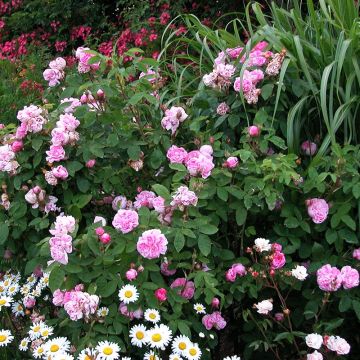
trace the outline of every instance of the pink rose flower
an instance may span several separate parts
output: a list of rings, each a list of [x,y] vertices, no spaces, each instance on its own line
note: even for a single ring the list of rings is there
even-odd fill
[[[115,216],[112,223],[113,227],[124,234],[128,233],[135,229],[139,224],[139,219],[138,214],[136,211],[132,210],[126,210],[120,209]]]
[[[338,354],[336,355],[347,355],[350,351],[350,346],[345,339],[342,338],[338,336],[330,336],[327,341],[326,345],[329,350],[334,351]]]
[[[353,258],[357,260],[360,260],[360,248],[356,249],[355,248],[352,254]]]
[[[24,123],[21,123],[19,127],[17,128],[15,136],[18,139],[24,139],[26,137],[27,133],[28,132],[26,123],[22,122]]]
[[[49,67],[52,69],[61,71],[65,69],[66,65],[66,60],[61,57],[59,57],[49,63]]]
[[[184,206],[188,206],[192,205],[196,207],[198,199],[195,193],[194,192],[189,190],[187,186],[180,186],[172,197],[173,199],[170,204],[172,206],[179,206],[181,210]]]
[[[210,314],[205,315],[202,319],[202,322],[205,327],[208,330],[212,330],[210,329],[215,328],[217,330],[221,330],[225,327],[227,323],[223,317],[222,316],[220,312],[217,311]]]
[[[53,296],[53,300],[52,300],[54,305],[57,306],[63,306],[64,294],[64,292],[59,289],[58,289],[54,291]]]
[[[167,300],[167,290],[164,288],[160,288],[155,291],[155,297],[161,302],[163,302]]]
[[[52,170],[52,173],[55,177],[59,179],[64,180],[68,177],[68,172],[66,168],[64,166],[60,165],[56,167],[55,166]]]
[[[237,157],[230,157],[226,159],[225,164],[224,162],[225,167],[232,168],[234,168],[238,166],[239,161]]]
[[[178,294],[184,298],[190,300],[194,295],[195,290],[195,286],[193,282],[191,281],[187,281],[186,278],[178,278],[174,280],[170,286],[173,290],[175,288],[179,288],[178,290]]]
[[[51,141],[53,145],[58,146],[62,146],[67,145],[69,141],[69,137],[68,133],[64,132],[64,130],[60,128],[54,128],[51,133]]]
[[[131,281],[136,279],[138,275],[138,272],[134,269],[130,269],[126,272],[126,276],[127,280]]]
[[[95,159],[91,159],[87,161],[85,165],[87,168],[91,168],[95,166],[96,162],[96,161]]]
[[[330,292],[338,290],[341,286],[343,281],[340,270],[335,267],[331,267],[331,265],[327,264],[318,269],[316,274],[317,276],[317,282],[320,289],[324,291]]]
[[[307,360],[323,360],[323,357],[321,353],[319,353],[316,349],[313,353],[309,354],[307,354]]]
[[[305,155],[311,156],[315,154],[317,150],[317,145],[314,143],[307,140],[308,141],[304,141],[301,145],[301,149]]]
[[[180,147],[175,146],[177,145],[172,145],[168,150],[166,155],[170,162],[171,163],[183,163],[186,158],[187,154],[187,152],[184,148]]]
[[[253,125],[248,128],[248,133],[250,136],[251,137],[257,137],[259,136],[261,131],[259,127]]]
[[[60,80],[61,80],[63,76],[62,72],[56,69],[46,69],[43,73],[44,80],[49,82],[49,86],[52,87],[56,86],[56,85],[60,84]]]
[[[217,114],[221,116],[226,114],[230,111],[230,107],[228,106],[226,102],[223,102],[219,104],[216,110]]]
[[[143,206],[150,208],[153,208],[153,206],[152,202],[156,197],[155,193],[151,191],[141,191],[135,198],[134,207],[137,209]]]
[[[164,213],[165,209],[165,199],[160,196],[158,196],[152,200],[152,204],[153,206],[155,211],[161,214]]]
[[[51,162],[49,163],[58,162],[64,159],[65,157],[65,151],[63,147],[61,146],[59,146],[51,145],[49,151],[46,151],[47,157],[46,156],[46,161]]]
[[[308,214],[312,219],[313,223],[319,224],[325,221],[327,218],[329,210],[329,206],[325,200],[317,198],[307,199],[306,202]]]
[[[342,284],[345,290],[346,289],[351,289],[351,288],[359,286],[359,272],[355,269],[349,266],[343,266],[341,270]]]
[[[137,244],[137,250],[142,257],[149,259],[159,258],[161,255],[165,255],[167,250],[167,246],[168,242],[166,238],[159,229],[152,229],[144,232],[139,238]]]
[[[14,153],[20,152],[23,148],[24,145],[22,141],[20,140],[16,140],[11,144],[11,148]]]
[[[64,265],[66,265],[68,262],[68,253],[62,247],[52,246],[50,249],[50,251],[52,259]]]
[[[286,261],[285,255],[281,252],[275,252],[273,255],[273,260],[272,258],[271,266],[273,269],[277,269],[281,268],[285,265]]]

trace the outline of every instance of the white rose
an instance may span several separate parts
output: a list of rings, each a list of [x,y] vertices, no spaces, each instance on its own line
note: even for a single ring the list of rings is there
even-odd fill
[[[37,203],[37,195],[34,193],[33,189],[29,190],[25,195],[25,199],[28,203],[33,205]]]
[[[318,349],[320,348],[323,342],[323,339],[321,335],[314,333],[313,333],[306,336],[305,339],[307,346],[311,348]]]
[[[296,268],[291,271],[292,276],[301,281],[304,281],[308,275],[307,270],[304,266],[297,265]]]
[[[259,314],[263,314],[267,315],[271,310],[272,312],[273,306],[272,301],[268,300],[264,300],[260,302],[256,304],[255,305],[256,309],[257,307],[257,311]]]
[[[330,336],[328,340],[326,345],[329,350],[334,351],[339,355],[345,355],[349,353],[350,351],[350,346],[345,339],[342,338],[338,336]]]
[[[94,224],[100,222],[101,222],[102,226],[106,226],[106,222],[107,223],[105,218],[100,216],[95,216],[94,220]]]
[[[307,354],[307,360],[323,360],[323,358],[322,354],[315,350],[313,353],[309,354]]]
[[[261,252],[266,251],[270,251],[271,249],[271,245],[269,240],[262,238],[258,238],[256,239],[255,240],[255,247],[256,251]]]

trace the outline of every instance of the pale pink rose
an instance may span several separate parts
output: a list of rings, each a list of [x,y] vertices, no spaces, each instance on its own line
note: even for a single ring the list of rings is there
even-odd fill
[[[67,253],[71,253],[72,251],[72,238],[70,235],[60,234],[62,235],[55,236],[51,238],[50,239],[49,241],[50,247],[56,247],[61,248],[67,252]]]
[[[167,158],[169,159],[170,163],[183,163],[186,158],[187,154],[187,152],[184,148],[180,147],[175,146],[177,145],[173,145],[168,149],[167,154]]]
[[[62,146],[67,145],[69,141],[69,137],[68,133],[63,130],[65,129],[58,128],[54,128],[51,133],[51,141],[53,145],[58,146]]]
[[[65,113],[73,113],[79,105],[80,106],[81,106],[81,102],[80,100],[76,98],[71,97],[69,98],[65,98],[60,100],[61,105],[62,104],[66,104],[68,105],[64,110]]]
[[[338,354],[336,355],[347,355],[350,351],[350,346],[345,339],[342,338],[338,336],[330,336],[327,341],[326,345],[329,350],[334,351]]]
[[[251,137],[257,137],[259,136],[261,131],[259,127],[253,125],[248,128],[248,133],[250,136]]]
[[[231,157],[227,158],[224,164],[225,164],[225,167],[232,168],[234,168],[238,166],[239,161],[237,157]]]
[[[281,252],[275,252],[273,255],[273,260],[272,258],[271,266],[273,269],[277,269],[281,268],[285,265],[286,261],[285,255]]]
[[[211,330],[213,328],[217,329],[215,330],[220,330],[224,329],[227,323],[223,317],[222,316],[220,312],[216,311],[211,314],[209,314],[205,315],[202,319],[202,322],[205,327],[207,330]]]
[[[62,72],[56,69],[46,69],[43,73],[44,80],[48,81],[50,87],[53,87],[59,84],[60,84],[60,80],[61,80],[63,76]]]
[[[308,141],[304,141],[301,145],[301,149],[306,155],[311,156],[315,154],[317,150],[317,145],[314,143],[307,140]]]
[[[59,57],[49,63],[49,67],[52,69],[58,70],[61,71],[65,69],[66,65],[66,60],[61,57]]]
[[[133,210],[127,210],[119,209],[112,222],[113,227],[124,234],[128,233],[135,229],[139,224],[139,217],[137,212]]]
[[[344,288],[345,289],[351,289],[351,288],[359,286],[359,272],[355,269],[349,266],[345,266],[341,268],[342,284]]]
[[[15,136],[18,139],[24,139],[26,137],[27,133],[28,132],[26,123],[22,122],[24,123],[21,123],[19,127],[17,128]]]
[[[58,289],[54,291],[53,296],[53,300],[52,300],[54,305],[57,306],[63,306],[64,294],[64,292],[59,289]]]
[[[54,229],[49,230],[50,233],[55,236],[62,234],[66,234],[74,232],[76,223],[75,218],[72,216],[58,215],[54,224]]]
[[[259,69],[254,69],[256,70],[251,71],[249,75],[251,79],[253,84],[256,85],[256,84],[264,79],[264,75],[263,71]]]
[[[167,300],[167,290],[164,288],[160,288],[155,291],[155,297],[161,302],[163,302]]]
[[[170,286],[172,289],[177,288],[178,294],[184,298],[189,300],[194,296],[195,290],[195,286],[193,282],[191,281],[187,281],[186,278],[178,278],[174,280]]]
[[[180,186],[172,197],[173,199],[170,204],[170,205],[174,206],[178,206],[182,208],[185,206],[196,206],[197,204],[198,198],[194,192],[189,190],[187,186]]]
[[[194,150],[194,151],[189,152],[185,160],[185,165],[191,176],[196,176],[199,174],[205,179],[211,175],[211,171],[215,166],[214,164],[211,156],[205,155],[199,151],[198,150]]]
[[[35,297],[29,295],[25,297],[23,301],[24,302],[24,306],[28,309],[30,309],[34,307],[36,303],[36,301]]]
[[[60,117],[59,121],[56,122],[56,126],[61,129],[68,132],[74,132],[79,125],[80,125],[80,121],[74,116],[73,115],[68,113],[69,114],[64,114],[60,115]]]
[[[157,74],[154,70],[150,69],[149,69],[145,72],[141,72],[139,76],[139,80],[140,79],[145,76],[146,76],[147,80],[151,83],[155,83],[157,79]],[[151,75],[155,75],[156,76],[151,76]]]
[[[316,333],[311,333],[313,334],[309,334],[305,337],[305,341],[308,347],[319,350],[323,343],[323,337],[320,335]]]
[[[208,157],[212,159],[213,149],[211,145],[202,145],[199,150],[202,155],[203,153],[203,155]]]
[[[53,171],[46,171],[44,174],[45,179],[47,183],[53,186],[56,186],[58,184],[58,180],[54,175],[52,172]]]
[[[87,161],[85,165],[86,165],[87,168],[91,168],[95,166],[96,162],[96,161],[95,159],[91,159]]]
[[[306,200],[307,210],[309,215],[314,223],[319,224],[325,221],[327,218],[329,210],[329,206],[325,200],[323,199],[317,198],[314,198]]]
[[[64,159],[65,157],[65,151],[63,147],[61,146],[59,146],[51,145],[49,150],[47,151],[46,152],[47,155],[46,160],[47,161],[51,163],[56,162],[58,162]]]
[[[119,311],[122,315],[127,317],[131,319],[131,320],[135,318],[138,319],[142,318],[143,316],[143,312],[141,308],[138,309],[134,311],[129,311],[126,305],[122,302],[119,306]]]
[[[55,166],[52,170],[52,173],[55,177],[59,179],[64,180],[68,177],[68,172],[66,168],[64,166],[60,165],[56,167]]]
[[[153,206],[152,202],[156,197],[155,193],[151,191],[141,191],[135,198],[134,207],[137,209],[143,206],[150,208],[153,208]]]
[[[239,56],[243,50],[245,48],[241,47],[236,47],[238,48],[230,48],[226,49],[226,53],[228,54],[231,59],[235,59],[239,57]]]
[[[52,246],[50,249],[52,259],[64,265],[66,265],[68,262],[68,253],[62,247]]]
[[[356,249],[355,248],[352,254],[353,258],[357,260],[360,260],[360,248]]]
[[[267,315],[269,312],[273,310],[273,305],[271,300],[264,300],[254,305],[257,310],[258,313],[261,314]]]
[[[149,259],[159,258],[161,255],[165,255],[167,250],[167,246],[168,242],[166,238],[159,229],[152,229],[144,232],[139,238],[137,244],[137,250],[142,257]]]
[[[172,134],[175,134],[176,131],[181,122],[183,122],[188,116],[185,111],[182,107],[171,107],[171,108],[165,111],[165,115],[161,121],[161,123],[162,127],[166,130],[171,130]]]
[[[106,226],[107,221],[106,220],[104,217],[100,216],[95,216],[93,223],[95,224],[97,223],[101,223],[102,226]]]
[[[309,354],[307,354],[307,360],[323,360],[323,358],[322,354],[315,350],[313,353]]]
[[[223,102],[219,104],[216,111],[218,115],[222,115],[221,116],[226,114],[230,111],[230,107],[228,106],[226,102]]]
[[[338,290],[341,286],[343,281],[340,270],[335,267],[331,267],[331,265],[327,264],[318,269],[316,274],[317,276],[317,283],[320,289],[324,291],[330,292]]]
[[[165,199],[160,196],[158,196],[152,200],[152,204],[153,206],[155,211],[161,214],[164,213],[165,209]]]
[[[126,276],[127,280],[131,281],[136,279],[138,275],[138,272],[134,269],[130,269],[126,272]]]

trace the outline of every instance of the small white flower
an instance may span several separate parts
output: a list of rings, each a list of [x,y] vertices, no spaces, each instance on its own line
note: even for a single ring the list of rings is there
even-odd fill
[[[199,344],[194,343],[190,345],[190,346],[185,352],[184,356],[189,360],[199,360],[201,356],[202,353],[198,345]]]
[[[1,330],[0,331],[0,347],[2,347],[6,346],[13,341],[14,337],[9,330],[5,330],[3,329]]]
[[[112,360],[119,359],[119,354],[120,348],[116,343],[105,341],[100,341],[96,347],[97,353],[98,351],[98,356],[99,360]]]
[[[47,355],[51,355],[52,356],[66,352],[70,349],[70,342],[64,337],[56,337],[58,338],[51,339],[47,341],[44,345],[44,350]]]
[[[44,356],[45,352],[44,347],[45,346],[41,345],[37,347],[33,350],[32,354],[35,359],[40,359]]]
[[[78,359],[76,360],[89,360],[89,357],[96,358],[96,353],[97,353],[95,349],[87,348],[86,348],[82,350],[78,356]]]
[[[14,302],[12,305],[12,310],[13,314],[17,317],[20,316],[24,316],[25,312],[24,314],[24,306],[19,302]]]
[[[323,337],[320,335],[316,333],[311,333],[313,334],[308,334],[305,338],[306,343],[308,347],[313,348],[319,350],[323,343]]]
[[[1,296],[0,299],[0,309],[1,311],[2,307],[10,307],[11,303],[13,300],[13,298],[8,296]]]
[[[145,353],[144,356],[144,360],[161,360],[161,358],[157,356],[154,352],[147,352],[149,353]]]
[[[149,321],[153,323],[156,323],[160,321],[160,315],[158,310],[154,309],[147,309],[144,314],[144,316],[145,320]]]
[[[192,344],[189,338],[183,335],[182,335],[175,337],[171,345],[173,353],[175,353],[179,355],[184,355],[185,357],[185,353],[186,351]]]
[[[206,313],[204,305],[200,304],[201,303],[198,303],[194,304],[194,310],[195,310],[197,314],[204,314]]]
[[[334,351],[338,354],[336,355],[347,355],[350,351],[350,346],[345,339],[344,339],[339,336],[330,336],[327,341],[326,345],[329,350]]]
[[[27,338],[22,339],[19,345],[19,350],[22,351],[27,351],[28,349],[28,345],[30,341],[30,339],[26,337]]]
[[[144,344],[144,347],[147,341],[147,330],[145,326],[141,324],[140,325],[136,325],[132,327],[129,333],[130,338],[131,340],[131,344],[133,345],[141,348]]]
[[[230,357],[230,356],[224,358],[223,360],[240,360],[242,359],[238,356],[237,355],[233,355],[233,356]]]
[[[44,339],[46,339],[53,334],[53,328],[46,325],[45,325],[41,327],[40,332],[40,336]]]
[[[209,337],[213,340],[215,337],[213,334],[210,334]]]
[[[299,265],[297,265],[291,272],[292,276],[301,281],[304,281],[308,275],[306,267]]]
[[[263,314],[267,315],[271,310],[272,312],[273,306],[272,301],[268,300],[264,300],[254,305],[257,310],[257,311],[259,314]]]
[[[19,292],[20,288],[18,284],[11,284],[7,289],[7,295],[10,296],[14,296],[15,294]]]
[[[161,325],[156,325],[152,328],[147,331],[147,342],[150,347],[153,348],[164,350],[171,340],[172,337],[172,333],[169,327],[163,324],[159,324]]]
[[[98,309],[97,312],[97,316],[102,317],[106,317],[108,315],[109,311],[110,310],[106,307],[102,307]]]
[[[120,301],[124,302],[124,304],[128,304],[137,301],[139,297],[139,294],[135,286],[129,284],[122,287],[119,292],[119,297]]]
[[[169,356],[169,360],[181,360],[184,358],[182,358],[177,354],[172,354]]]
[[[269,251],[271,250],[271,245],[269,240],[262,238],[258,238],[256,239],[255,240],[255,246],[254,246],[256,251],[262,253],[260,252]]]
[[[45,322],[39,321],[41,322],[33,323],[30,327],[30,329],[28,333],[30,337],[31,341],[32,340],[38,339],[41,335],[41,330],[45,324],[43,323]]]

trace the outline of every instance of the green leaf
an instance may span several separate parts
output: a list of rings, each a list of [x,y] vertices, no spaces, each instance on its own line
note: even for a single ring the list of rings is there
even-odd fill
[[[169,166],[171,169],[184,172],[188,170],[186,168],[183,164],[171,163],[173,164],[169,164]]]
[[[221,187],[218,187],[217,190],[217,196],[222,200],[226,202],[228,199],[228,193],[225,188]]]
[[[52,292],[53,292],[57,289],[61,288],[61,286],[64,280],[65,274],[64,270],[60,267],[55,267],[51,272],[49,278],[49,287]]]
[[[208,256],[210,254],[211,250],[211,241],[209,237],[205,235],[201,234],[200,234],[198,238],[198,246],[200,250],[200,251],[204,256]]]
[[[340,301],[339,304],[339,310],[340,312],[344,312],[348,310],[351,306],[352,304],[351,299],[347,296],[343,296]]]
[[[7,224],[5,223],[1,223],[0,226],[0,243],[1,245],[4,244],[8,237],[9,233],[9,229]]]
[[[245,223],[247,216],[247,210],[243,207],[239,206],[236,210],[236,221],[239,226],[243,225]]]
[[[354,220],[348,215],[346,214],[341,217],[341,221],[344,223],[354,231],[356,230],[356,224]]]
[[[268,84],[264,85],[261,89],[261,95],[264,100],[266,100],[271,96],[274,86],[273,84]]]
[[[39,151],[43,143],[43,140],[39,138],[34,138],[32,141],[32,147],[35,151]]]
[[[181,231],[178,230],[176,233],[174,241],[174,246],[177,252],[180,252],[183,248],[185,244],[185,238]]]
[[[352,302],[352,306],[355,312],[358,319],[360,320],[360,301],[356,300],[353,300]]]
[[[74,204],[81,209],[82,208],[88,204],[92,198],[92,195],[90,194],[87,195],[85,194],[81,195],[78,195],[78,196],[74,198]]]
[[[209,224],[205,224],[207,225],[202,225],[199,227],[199,231],[204,234],[211,235],[217,233],[218,229],[216,226]]]
[[[285,220],[284,225],[289,228],[297,228],[299,225],[299,221],[294,217],[290,217]]]
[[[158,184],[154,184],[153,186],[152,184],[152,188],[156,193],[157,195],[163,197],[165,199],[170,199],[171,196],[170,195],[169,191],[164,185]]]
[[[185,321],[179,320],[178,319],[177,324],[178,328],[181,334],[186,336],[190,338],[191,338],[191,331],[189,327],[186,323]]]
[[[352,189],[352,192],[355,198],[358,199],[360,198],[360,183],[358,183],[354,185]]]

